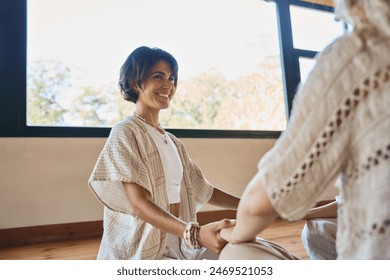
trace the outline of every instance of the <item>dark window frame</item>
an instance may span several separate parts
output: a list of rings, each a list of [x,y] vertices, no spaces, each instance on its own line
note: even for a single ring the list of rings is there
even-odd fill
[[[27,23],[27,0],[1,0],[0,5],[0,95],[1,99],[0,106],[0,137],[107,137],[111,128],[85,127],[64,127],[26,126],[27,107],[26,94],[26,71]],[[276,13],[278,25],[281,59],[282,75],[284,86],[285,101],[287,120],[290,114],[293,99],[300,80],[299,57],[313,58],[317,53],[309,50],[293,49],[292,31],[289,6],[293,5],[326,11],[333,12],[333,8],[301,1],[289,0],[273,0],[276,4]],[[281,131],[214,130],[184,129],[166,129],[180,138],[268,138],[275,139],[280,136]]]
[[[290,10],[290,6],[296,6],[334,13],[334,8],[332,7],[310,3],[304,1],[294,0],[274,0],[277,4],[277,12],[279,27],[279,37],[281,48],[282,68],[285,92],[286,108],[286,112],[288,112],[288,119],[290,115],[294,97],[296,93],[298,86],[301,81],[300,73],[299,58],[309,58],[313,59],[317,54],[319,52],[306,49],[300,49],[294,48],[293,41],[293,36]]]

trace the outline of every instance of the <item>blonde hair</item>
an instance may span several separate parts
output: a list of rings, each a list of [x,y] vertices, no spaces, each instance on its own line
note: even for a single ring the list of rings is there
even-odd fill
[[[378,32],[386,35],[390,35],[390,0],[334,0],[335,6],[335,13],[337,18],[343,20],[352,24],[354,28],[359,30],[367,28],[375,28]]]

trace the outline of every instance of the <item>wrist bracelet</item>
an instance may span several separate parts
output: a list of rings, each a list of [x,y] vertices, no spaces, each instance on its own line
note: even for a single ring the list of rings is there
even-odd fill
[[[194,249],[198,249],[202,248],[202,247],[199,242],[199,235],[200,227],[198,223],[194,222],[189,222],[191,223],[188,223],[184,232],[183,233],[183,238],[187,244],[188,244],[194,248]]]

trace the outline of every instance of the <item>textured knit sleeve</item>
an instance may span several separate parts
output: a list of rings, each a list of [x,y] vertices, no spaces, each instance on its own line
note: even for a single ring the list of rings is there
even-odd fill
[[[131,129],[122,124],[113,127],[113,128],[97,161],[88,183],[90,188],[97,197],[106,207],[119,212],[131,214],[133,210],[125,192],[122,182],[128,182],[135,183],[152,193],[152,188],[145,163],[137,147],[137,141],[135,136]]]
[[[318,58],[317,63],[306,83],[298,92],[295,98],[292,112],[287,129],[276,142],[274,146],[260,161],[258,175],[266,189],[273,206],[282,217],[291,220],[300,219],[306,214],[309,208],[313,207],[322,193],[334,182],[340,171],[345,158],[349,136],[347,118],[351,111],[350,107],[352,102],[347,95],[353,93],[354,85],[348,67],[354,68],[353,55],[356,51],[356,43],[353,38],[343,38],[330,45]]]

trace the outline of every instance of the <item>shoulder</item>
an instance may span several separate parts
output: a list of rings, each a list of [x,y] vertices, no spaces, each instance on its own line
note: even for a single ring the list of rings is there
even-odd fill
[[[130,137],[134,137],[138,134],[142,134],[142,129],[139,124],[135,121],[135,119],[130,116],[128,116],[120,122],[113,126],[110,133],[110,137],[126,137],[126,138]]]
[[[332,65],[334,67],[345,67],[342,65],[349,65],[353,61],[354,63],[364,59],[372,53],[379,53],[380,58],[388,57],[389,55],[388,49],[390,44],[390,37],[383,37],[372,34],[370,36],[365,34],[360,30],[351,32],[337,39],[327,46],[317,57],[317,68],[325,65],[326,66]],[[371,64],[374,62],[370,59],[369,63]]]
[[[109,136],[107,140],[107,144],[116,145],[135,146],[139,141],[143,142],[142,138],[145,134],[142,127],[131,117],[126,117],[125,119],[113,126],[110,132]]]
[[[362,49],[363,44],[360,37],[355,33],[351,33],[340,37],[335,40],[324,49],[317,57],[317,68],[320,66],[325,65],[325,66],[329,65],[329,67],[340,66],[344,63],[346,63],[359,53]]]
[[[298,93],[307,91],[311,98],[317,97],[321,99],[326,95],[333,91],[338,94],[342,92],[346,94],[351,87],[363,76],[377,67],[377,64],[384,60],[384,51],[375,51],[378,47],[378,42],[379,38],[371,38],[369,43],[361,37],[359,32],[352,32],[337,39],[325,48],[322,52],[317,55],[315,66],[310,73],[305,83],[300,85]],[[375,45],[371,43],[375,41]]]

